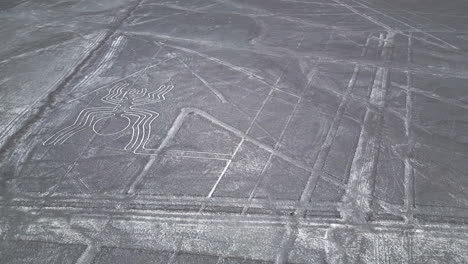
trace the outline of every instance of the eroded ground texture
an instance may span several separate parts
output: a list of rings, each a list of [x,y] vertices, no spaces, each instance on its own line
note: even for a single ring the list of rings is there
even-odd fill
[[[468,263],[468,3],[464,1],[342,0],[5,0],[0,3],[0,263],[70,264],[233,263],[341,263]]]

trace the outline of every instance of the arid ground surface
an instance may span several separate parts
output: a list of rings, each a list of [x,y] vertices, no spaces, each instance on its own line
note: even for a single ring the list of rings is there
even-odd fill
[[[152,263],[247,264],[262,263],[329,264],[368,263],[385,264],[468,263],[468,1],[386,0],[1,0],[0,11],[0,264],[147,264]]]

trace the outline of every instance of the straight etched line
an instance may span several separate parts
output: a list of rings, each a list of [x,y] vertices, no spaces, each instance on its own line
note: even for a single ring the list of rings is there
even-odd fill
[[[207,81],[202,77],[191,69],[186,63],[179,58],[178,59],[190,72],[193,75],[205,85],[222,103],[226,103],[227,101],[224,96]]]
[[[236,147],[233,154],[229,160],[227,162],[220,175],[210,191],[207,196],[207,198],[211,198],[217,187],[223,178],[232,162],[232,161],[242,145],[245,139],[243,137],[240,142]]]
[[[280,146],[281,140],[283,139],[284,135],[288,128],[292,120],[296,115],[298,110],[298,106],[302,103],[303,97],[305,93],[314,79],[318,71],[318,66],[320,62],[320,59],[316,61],[314,67],[315,67],[307,83],[304,87],[298,100],[294,106],[293,110],[286,123],[282,130],[278,140],[274,147],[276,151]],[[264,166],[248,198],[249,202],[251,202],[258,187],[264,177],[263,176],[270,163],[274,153],[270,153],[269,157]],[[244,215],[248,209],[249,205],[247,204],[243,209],[241,214]],[[279,78],[277,82],[279,82]]]
[[[155,153],[152,154],[142,170],[131,182],[130,180],[130,185],[126,189],[126,193],[130,194],[135,193],[137,187],[141,182],[158,157],[157,153],[158,155],[162,151],[164,147],[169,144],[170,140],[174,137],[179,130],[183,123],[185,118],[189,113],[186,111],[182,111],[176,119],[158,148],[156,149]]]
[[[89,92],[87,92],[71,100],[67,101],[67,103],[71,103],[75,101],[77,101],[89,95],[90,94],[97,92],[110,86],[118,83],[128,79],[149,69],[160,65],[161,64],[174,59],[175,58],[169,58],[164,60],[146,67],[145,68],[132,73],[124,77],[115,80],[101,86]]]
[[[414,173],[409,154],[413,146],[413,142],[411,130],[412,118],[412,92],[410,88],[412,84],[411,73],[406,72],[407,76],[407,85],[408,89],[406,91],[406,110],[405,127],[406,147],[406,152],[404,162],[405,184],[405,195],[406,221],[410,224],[413,220],[414,196]],[[412,44],[411,33],[408,39],[408,64],[411,60]]]
[[[375,105],[377,109],[368,108],[365,114],[364,121],[359,138],[357,146],[350,169],[350,174],[348,183],[348,187],[344,196],[342,206],[340,211],[345,221],[357,223],[363,223],[367,222],[370,211],[375,172],[380,150],[381,131],[383,124],[383,112],[385,107],[387,92],[389,81],[389,68],[379,67],[376,72],[369,99],[371,105]],[[383,49],[380,55],[384,61],[390,60],[391,57],[396,33],[392,31],[387,33],[384,43]]]
[[[258,118],[263,110],[266,104],[272,97],[274,91],[275,91],[274,87],[276,87],[281,78],[281,76],[280,76],[273,87],[269,86],[270,90],[268,94],[263,101],[261,106],[254,117],[246,131],[245,134],[248,135],[250,131],[256,123]],[[243,143],[245,139],[243,136],[240,142],[237,146],[234,152],[230,161],[228,161],[221,174],[219,177],[211,190],[208,195],[209,199],[213,194],[222,179],[235,156]],[[280,140],[280,138],[277,142],[278,145]],[[201,211],[204,208],[202,207]],[[204,55],[207,57],[209,56]]]
[[[354,87],[357,77],[359,70],[359,66],[355,65],[353,73],[348,83],[346,92],[343,96],[329,129],[326,137],[320,149],[315,162],[314,163],[312,172],[301,195],[300,199],[301,203],[308,203],[312,196],[312,191],[315,186],[316,182],[320,176],[320,172],[325,162],[337,132],[343,116],[346,110],[347,104]],[[305,215],[305,211],[303,208],[299,208],[296,212],[296,215],[300,217]]]
[[[408,24],[393,17],[389,15],[379,11],[358,1],[354,0],[350,0],[354,2],[355,2],[364,7],[368,9],[391,19],[396,21],[406,26],[419,33],[421,33],[433,38],[443,43],[444,43],[445,47],[449,47],[456,50],[459,50],[459,48],[433,35]],[[427,41],[426,42],[437,46],[438,44],[433,42]],[[402,33],[400,30],[396,30],[396,32],[401,33]],[[339,1],[337,0],[332,0],[335,1]]]
[[[391,84],[396,86],[406,91],[410,91],[412,93],[424,96],[444,103],[450,105],[466,109],[468,109],[468,104],[460,102],[459,100],[450,98],[443,97],[439,95],[432,93],[434,92],[424,90],[416,87],[408,87],[407,84],[400,84],[395,82],[391,82]],[[412,74],[409,71],[408,74]]]
[[[62,183],[65,179],[69,177],[70,172],[74,169],[80,160],[83,155],[87,152],[89,147],[93,141],[97,136],[97,134],[93,134],[92,138],[91,138],[87,144],[79,154],[78,156],[74,161],[68,168],[64,175],[59,178],[58,182],[45,193],[45,197],[49,197],[55,193],[60,187]],[[74,178],[70,178],[81,185],[79,181],[78,181]],[[91,102],[90,100],[86,106],[87,107],[91,104],[92,100]]]
[[[339,4],[348,9],[355,14],[362,17],[367,20],[387,30],[393,30],[391,27],[371,17],[367,15],[362,13],[353,7],[340,1],[341,0],[331,0]]]
[[[320,176],[320,172],[325,162],[327,157],[333,141],[336,135],[339,125],[343,116],[346,111],[346,106],[349,100],[352,96],[352,91],[354,87],[357,77],[359,70],[360,65],[356,64],[355,65],[352,76],[348,82],[346,93],[342,97],[341,101],[328,132],[325,140],[320,149],[309,178],[303,191],[301,195],[300,202],[303,204],[309,202],[312,197],[312,191],[315,186],[316,182]],[[371,41],[368,41],[372,38],[372,34],[369,34],[367,38],[361,53],[361,56],[365,56]],[[298,207],[295,213],[298,217],[304,216],[305,212],[304,207]],[[335,181],[326,175],[322,175],[322,177],[329,179],[330,182],[335,183]]]
[[[39,97],[34,101],[29,104],[29,106],[22,111],[12,120],[8,123],[0,133],[0,146],[2,141],[11,130],[15,127],[19,120],[20,120],[26,116],[28,112],[31,112],[32,108],[40,101],[44,99],[48,94],[50,92],[55,88],[56,88],[58,84],[64,80],[63,77],[56,82],[47,90]],[[102,44],[105,37],[104,31],[96,36],[96,40],[94,41],[85,49],[84,54],[87,54],[82,61],[78,62],[73,66],[71,70],[64,74],[65,78],[73,73],[75,68],[88,59],[88,56],[95,51],[99,49],[97,48]]]
[[[345,220],[350,221],[365,222],[370,209],[369,201],[371,193],[371,182],[375,164],[379,150],[378,149],[379,140],[378,127],[381,126],[382,119],[380,113],[376,113],[368,109],[365,116],[363,126],[360,134],[358,143],[351,167],[347,191],[343,199],[344,203],[342,210],[342,214]],[[377,76],[374,82],[371,95],[371,101],[383,108],[383,102],[385,94],[385,86],[388,75],[388,70],[379,68],[376,73]]]
[[[355,67],[352,75],[348,83],[347,90],[343,96],[328,132],[327,137],[319,152],[319,157],[323,151],[323,162],[322,162],[318,156],[314,163],[310,176],[302,193],[299,201],[299,205],[296,207],[294,216],[292,220],[288,221],[286,228],[285,234],[282,240],[280,250],[276,256],[275,264],[283,264],[288,262],[290,253],[297,238],[298,228],[298,222],[300,218],[304,217],[306,212],[310,208],[307,208],[308,203],[311,199],[312,195],[312,189],[316,181],[320,175],[320,172],[333,140],[336,135],[336,132],[342,117],[346,110],[347,101],[351,98],[351,93],[356,81],[359,70],[359,65],[355,63]],[[368,46],[372,34],[370,34],[365,43],[362,51],[361,56],[366,56]],[[335,181],[330,179],[331,178],[326,175],[321,176],[335,184]],[[328,150],[324,151],[324,145],[329,144]],[[333,129],[333,124],[336,124],[336,129]],[[329,143],[326,143],[328,139]]]
[[[84,77],[74,88],[70,90],[70,93],[84,86],[85,85],[92,79],[97,75],[101,73],[101,71],[107,67],[109,62],[114,56],[120,44],[124,38],[123,36],[118,36],[112,43],[109,49],[104,55],[101,59],[101,60],[98,64],[98,68],[97,68],[89,74]]]
[[[411,12],[407,10],[403,9],[399,9],[399,11],[421,18],[432,23],[434,23],[434,20],[428,18],[416,13],[417,12]],[[444,27],[449,30],[453,32],[454,31],[456,31],[456,29],[450,27],[444,24],[440,23],[440,21],[437,21],[437,24]],[[390,10],[395,10],[394,7],[387,3],[383,2],[381,2],[385,5],[386,5],[392,9]],[[370,2],[365,0],[360,0],[368,4],[372,4]],[[415,22],[417,22],[412,19],[406,18],[408,21]],[[381,8],[380,10],[382,10]],[[390,11],[389,9],[388,11]]]
[[[176,247],[175,247],[174,251],[171,255],[171,256],[168,261],[167,264],[174,264],[177,256],[181,251],[182,247],[183,238],[182,236],[178,238],[176,243],[177,243]]]
[[[169,150],[164,153],[164,154],[170,156],[186,156],[204,158],[224,159],[230,159],[232,156],[232,154],[219,153],[213,152],[190,151],[184,150]]]
[[[82,254],[75,264],[91,264],[93,260],[99,252],[101,247],[100,245],[96,245],[95,243],[92,243],[88,245],[86,249]]]
[[[196,55],[206,59],[229,68],[233,70],[244,74],[252,78],[253,78],[269,87],[271,89],[286,93],[294,97],[298,97],[298,95],[293,94],[289,92],[283,90],[269,83],[262,77],[242,67],[238,66],[235,65],[231,63],[208,55],[194,50],[178,46],[170,45],[160,42],[155,42],[159,45],[183,51],[187,53],[195,54]]]
[[[293,247],[297,237],[299,225],[296,218],[295,217],[296,221],[292,222],[288,222],[285,227],[285,231],[282,238],[279,251],[275,258],[275,264],[284,264],[289,263],[289,254]]]

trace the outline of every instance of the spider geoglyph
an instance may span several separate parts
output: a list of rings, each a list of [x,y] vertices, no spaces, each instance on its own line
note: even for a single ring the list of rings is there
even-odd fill
[[[150,138],[152,122],[159,116],[159,113],[139,107],[145,105],[160,102],[165,100],[165,95],[175,87],[170,84],[166,85],[162,85],[156,90],[148,93],[147,89],[131,89],[124,91],[128,84],[126,83],[119,83],[111,88],[107,94],[101,98],[101,101],[115,106],[93,107],[83,109],[72,124],[58,131],[43,143],[45,145],[57,145],[62,144],[71,137],[80,131],[91,128],[97,134],[103,136],[115,135],[123,132],[131,126],[132,135],[130,140],[124,149],[133,151],[135,154],[140,150],[144,150],[146,144]],[[116,131],[106,132],[102,131],[102,123],[111,119],[123,121],[124,125]]]

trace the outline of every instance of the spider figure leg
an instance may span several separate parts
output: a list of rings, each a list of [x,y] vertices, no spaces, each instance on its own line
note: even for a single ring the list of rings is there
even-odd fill
[[[81,111],[73,124],[62,129],[57,132],[45,141],[44,141],[43,145],[54,145],[61,144],[69,138],[78,132],[92,125],[96,122],[95,117],[105,114],[112,114],[114,108],[110,107],[96,107],[92,108],[86,108]]]
[[[102,97],[101,100],[101,101],[112,104],[116,105],[121,103],[122,101],[121,96],[122,98],[123,93],[122,89],[128,86],[128,84],[126,83],[119,83],[111,88],[106,96]]]
[[[173,89],[175,87],[172,85],[161,85],[157,90],[153,92],[147,93],[147,97],[135,99],[133,102],[133,105],[138,106],[153,103],[159,102],[165,100],[165,95]]]
[[[174,87],[174,85],[161,85],[156,91],[149,93],[151,99],[164,100],[165,100],[165,94],[166,94],[171,91]]]
[[[143,149],[145,149],[145,146],[149,140],[151,135],[151,126],[154,120],[158,118],[159,117],[159,113],[152,111],[144,109],[138,109],[138,111],[139,111],[146,114],[147,118],[144,123],[141,124],[144,133],[143,134],[139,144],[136,148],[137,151]]]
[[[142,114],[136,113],[127,113],[122,115],[122,116],[129,117],[136,117],[137,119],[132,125],[132,134],[131,138],[129,142],[124,148],[124,150],[128,150],[133,148],[137,142],[140,132],[140,128],[138,124],[139,124],[141,120],[145,118],[146,117]]]
[[[138,118],[132,126],[132,137],[130,141],[125,148],[125,150],[132,149],[135,154],[137,150],[142,149],[149,139],[151,134],[151,123],[160,115],[157,113],[149,110],[141,109],[133,109],[127,112],[129,116],[130,115],[135,116]]]

